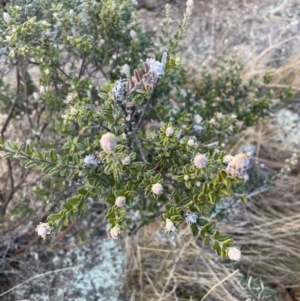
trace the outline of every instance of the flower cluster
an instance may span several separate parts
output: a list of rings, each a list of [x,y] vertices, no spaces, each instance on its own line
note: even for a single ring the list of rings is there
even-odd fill
[[[194,159],[194,165],[198,168],[200,169],[206,167],[208,161],[207,157],[203,154],[197,154]]]
[[[103,134],[100,140],[100,144],[102,148],[105,152],[114,152],[117,145],[117,139],[115,135],[111,133],[107,132],[109,133]]]
[[[233,176],[236,177],[243,179],[246,181],[249,177],[247,173],[248,168],[249,170],[250,164],[250,160],[248,156],[248,154],[242,153],[241,153],[234,156],[232,156],[228,155],[224,157],[223,162],[228,165],[226,169],[227,172]]]
[[[124,97],[125,93],[125,82],[124,82],[121,80],[119,80],[114,86],[112,90],[112,95],[114,100],[117,101],[122,101]]]
[[[101,163],[101,161],[97,159],[96,158],[94,155],[88,155],[83,159],[85,166],[90,167],[94,165],[95,166],[99,166]]]
[[[185,213],[185,218],[187,222],[189,225],[193,224],[197,222],[198,215],[194,213],[187,213],[186,215]]]

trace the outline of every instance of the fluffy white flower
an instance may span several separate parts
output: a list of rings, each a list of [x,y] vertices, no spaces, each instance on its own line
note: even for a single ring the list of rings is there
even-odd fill
[[[98,160],[97,160],[94,155],[87,155],[83,160],[85,165],[88,167],[89,167],[93,165],[97,166],[102,162]]]
[[[185,217],[188,224],[190,225],[197,222],[198,215],[194,213],[189,213],[185,214]]]
[[[208,160],[206,156],[203,154],[197,154],[194,159],[194,165],[198,168],[204,168],[207,164]]]
[[[203,127],[202,127],[198,125],[194,125],[193,128],[196,133],[200,133],[204,130]]]
[[[35,230],[38,234],[40,236],[44,239],[46,238],[46,235],[51,233],[51,228],[49,224],[47,223],[40,223],[36,228]]]
[[[154,60],[156,59],[150,58],[152,59],[147,59],[146,62],[149,67],[149,72],[147,73],[151,73],[154,78],[157,79],[161,77],[164,73],[164,67],[162,63],[158,61]]]
[[[231,158],[226,169],[227,172],[233,176],[236,177],[246,180],[248,180],[247,170],[249,169],[250,165],[250,160],[247,154],[243,153],[240,153]]]
[[[157,195],[159,195],[163,193],[163,188],[161,184],[159,183],[155,183],[157,184],[152,185],[152,192]]]
[[[241,258],[241,252],[238,248],[234,247],[230,247],[226,250],[228,251],[228,255],[229,259],[236,261],[239,261]]]
[[[174,224],[170,219],[166,219],[166,224],[165,229],[166,227],[166,232],[172,232],[176,231],[176,228]]]
[[[100,144],[102,148],[105,152],[113,152],[115,149],[117,145],[117,139],[115,135],[111,133],[107,133],[103,135],[102,136],[100,140]]]
[[[169,137],[173,135],[174,131],[175,130],[171,127],[168,127],[166,130],[166,136]]]
[[[116,198],[115,205],[118,207],[123,207],[126,203],[126,198],[123,196],[119,196]]]

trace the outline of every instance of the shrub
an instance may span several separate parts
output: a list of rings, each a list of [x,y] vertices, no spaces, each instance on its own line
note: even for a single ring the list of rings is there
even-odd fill
[[[65,226],[76,221],[87,209],[86,198],[106,203],[110,237],[118,238],[121,231],[134,232],[160,215],[167,232],[178,231],[180,224],[186,223],[194,236],[201,235],[205,244],[211,243],[212,247],[221,258],[240,259],[240,253],[233,245],[233,240],[216,229],[213,213],[217,205],[230,198],[234,202],[244,199],[245,183],[250,162],[245,153],[229,159],[225,146],[229,137],[255,123],[268,112],[270,92],[253,80],[244,84],[241,79],[242,65],[234,59],[221,62],[217,79],[204,69],[202,83],[193,89],[184,88],[189,76],[179,55],[179,43],[184,38],[191,15],[193,1],[188,0],[186,10],[174,34],[170,26],[170,6],[166,5],[166,14],[161,32],[143,31],[137,18],[135,4],[132,0],[80,1],[76,8],[70,0],[52,1],[39,0],[31,4],[20,0],[7,5],[1,25],[2,60],[8,67],[16,69],[16,86],[1,81],[2,111],[9,114],[2,131],[1,150],[8,163],[18,158],[24,170],[34,168],[49,176],[34,185],[34,190],[38,197],[44,197],[53,212],[37,230],[43,237],[51,231],[54,236]],[[6,139],[7,124],[15,119],[27,119],[29,126],[28,137],[24,137],[20,143]],[[2,204],[2,218],[5,214],[7,206],[18,187],[11,179],[11,194]],[[37,70],[38,76],[32,76],[33,70]],[[10,176],[15,172],[10,167]]]

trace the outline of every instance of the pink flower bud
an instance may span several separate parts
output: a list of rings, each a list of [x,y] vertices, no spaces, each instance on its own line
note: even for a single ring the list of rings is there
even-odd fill
[[[166,219],[166,224],[165,229],[166,227],[166,232],[172,232],[176,231],[176,228],[174,224],[170,219]]]
[[[158,195],[162,194],[163,190],[163,188],[161,184],[159,183],[155,183],[157,184],[152,185],[152,192],[157,195]]]
[[[100,144],[102,148],[105,152],[113,152],[115,150],[117,143],[117,139],[115,135],[111,133],[107,133],[101,136]]]
[[[126,198],[123,196],[119,196],[116,198],[115,205],[118,207],[123,207],[126,203]]]
[[[191,147],[194,146],[195,141],[193,139],[189,139],[187,143],[189,147],[190,145]]]
[[[109,237],[113,238],[114,239],[118,239],[119,237],[120,231],[120,227],[117,225],[112,228],[111,229],[109,233]]]
[[[204,168],[207,164],[208,160],[206,156],[202,154],[197,154],[194,159],[194,165],[198,168]]]
[[[234,247],[229,247],[228,249],[227,247],[228,256],[230,260],[239,261],[241,258],[241,252],[238,248]]]
[[[73,107],[70,111],[70,114],[75,116],[76,115],[78,114],[78,110],[74,108]]]
[[[123,165],[129,165],[131,162],[130,157],[126,156],[128,157],[126,157],[121,160]]]
[[[174,131],[175,130],[171,127],[168,127],[166,130],[166,136],[169,137],[173,135]]]

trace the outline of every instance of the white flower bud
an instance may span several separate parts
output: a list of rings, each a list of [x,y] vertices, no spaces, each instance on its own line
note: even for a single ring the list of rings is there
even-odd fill
[[[187,143],[189,147],[190,145],[191,147],[194,146],[195,141],[193,139],[189,139]]]
[[[192,0],[187,0],[186,5],[186,13],[189,15],[191,15],[194,3],[194,1]]]
[[[194,159],[194,165],[198,168],[204,168],[207,164],[208,160],[206,156],[202,154],[197,154]]]
[[[128,64],[124,64],[121,69],[121,72],[125,74],[127,78],[130,78],[130,66]]]
[[[126,198],[123,196],[119,196],[116,198],[115,205],[118,207],[123,207],[126,203]]]
[[[117,145],[117,139],[115,135],[111,133],[107,133],[103,135],[102,136],[100,140],[100,144],[102,148],[105,152],[113,152],[115,149]]]
[[[117,225],[112,228],[111,229],[109,233],[109,236],[114,239],[118,239],[120,232],[120,227]]]
[[[224,117],[225,116],[221,113],[217,113],[216,116],[219,120],[220,119]]]
[[[238,261],[241,259],[241,252],[238,248],[234,247],[229,247],[227,250],[229,259],[231,260]]]
[[[72,101],[73,100],[73,96],[70,92],[67,97],[67,101],[68,103]]]
[[[37,92],[33,92],[33,98],[36,100],[38,100],[40,97],[39,93]]]
[[[166,130],[166,136],[169,137],[173,135],[174,131],[175,130],[171,127],[168,127]]]
[[[171,232],[176,231],[176,228],[174,224],[170,219],[166,219],[166,224],[165,229],[166,227],[166,232]]]
[[[40,93],[42,94],[46,92],[46,90],[45,86],[40,86],[39,89]]]
[[[213,118],[209,120],[209,124],[214,125],[216,125],[216,120]]]
[[[195,185],[198,187],[202,186],[201,185],[201,182],[200,181],[196,181]]]
[[[189,180],[189,175],[184,175],[184,180],[187,181]]]
[[[47,223],[40,223],[36,228],[35,230],[38,234],[40,236],[44,239],[46,238],[46,235],[51,233],[51,228],[49,224]]]
[[[3,18],[6,23],[9,24],[11,22],[11,18],[9,14],[6,12],[3,13]]]
[[[75,116],[76,115],[78,114],[78,110],[74,108],[73,107],[70,111],[70,114]]]
[[[152,192],[157,195],[158,195],[162,194],[163,190],[163,188],[161,184],[159,183],[155,183],[157,184],[152,185]]]
[[[130,157],[126,156],[128,157],[126,157],[121,160],[123,165],[129,165],[131,162]]]
[[[137,37],[137,35],[136,31],[132,30],[130,30],[130,35],[133,40],[135,40]]]

